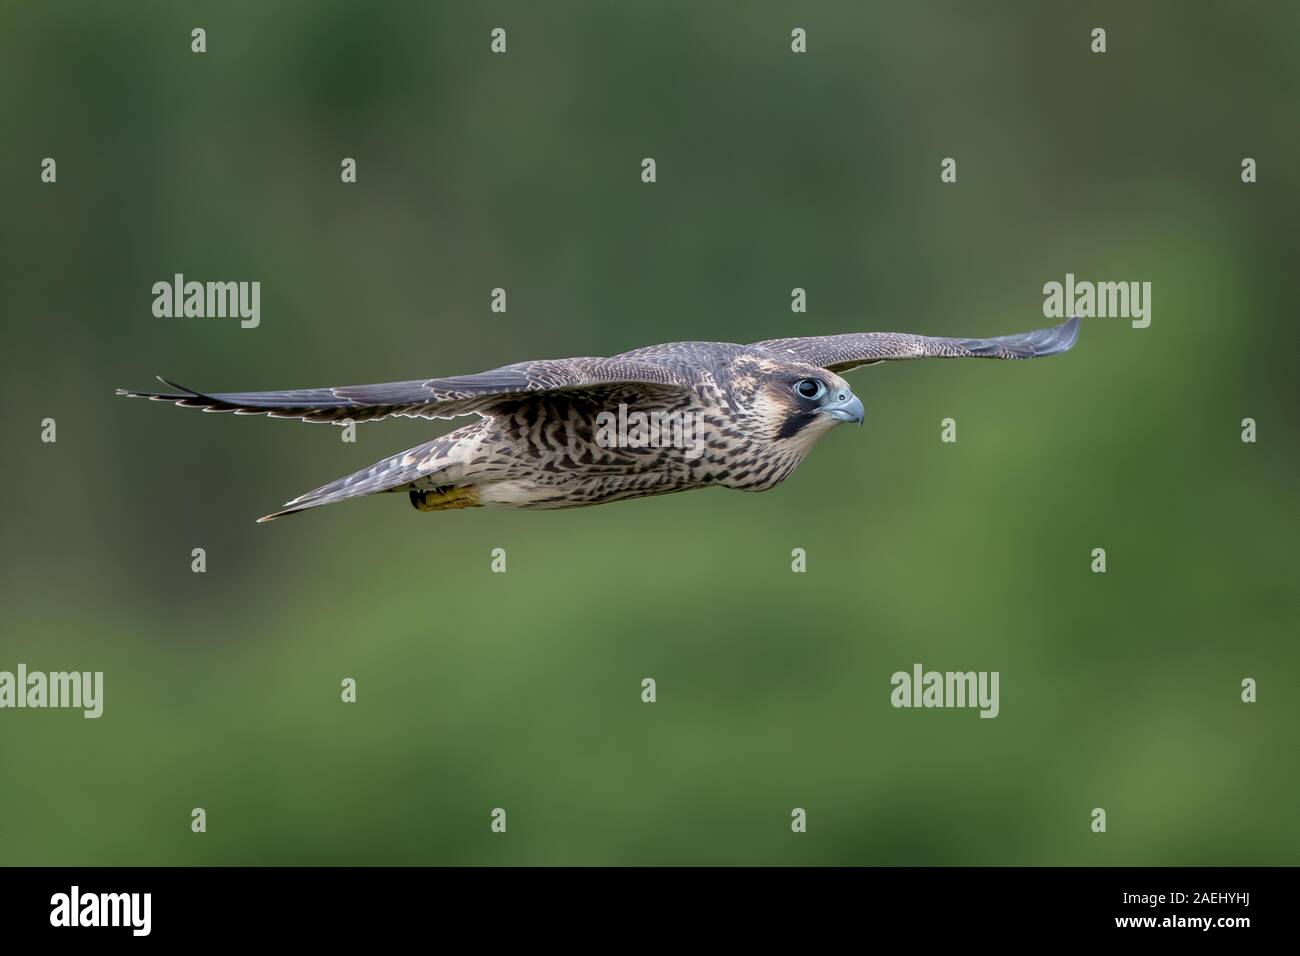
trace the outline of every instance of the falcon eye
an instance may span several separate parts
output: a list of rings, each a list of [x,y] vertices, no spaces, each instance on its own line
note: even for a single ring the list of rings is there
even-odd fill
[[[821,396],[825,390],[825,385],[821,382],[816,380],[806,379],[796,383],[794,387],[796,392],[801,396],[810,399],[815,399]]]

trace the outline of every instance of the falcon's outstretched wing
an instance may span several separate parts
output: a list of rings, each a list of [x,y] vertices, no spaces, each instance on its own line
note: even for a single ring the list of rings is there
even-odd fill
[[[1080,321],[1077,316],[1055,327],[988,339],[966,339],[933,337],[893,332],[855,333],[815,337],[777,339],[753,343],[754,347],[788,355],[800,361],[820,366],[837,373],[883,361],[928,358],[955,358],[966,357],[1004,359],[1035,358],[1066,351],[1076,343]]]
[[[497,402],[531,394],[574,390],[616,384],[648,385],[687,388],[691,383],[674,370],[650,363],[601,358],[574,358],[523,362],[474,375],[356,386],[241,393],[201,393],[160,378],[164,384],[178,391],[166,393],[142,392],[119,389],[117,395],[169,402],[185,407],[198,407],[206,411],[300,419],[311,422],[373,421],[390,416],[437,419],[481,413]]]

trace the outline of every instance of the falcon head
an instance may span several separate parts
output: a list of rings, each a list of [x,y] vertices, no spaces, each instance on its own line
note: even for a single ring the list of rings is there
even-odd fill
[[[864,406],[842,377],[824,368],[800,363],[782,363],[766,371],[756,392],[754,404],[763,437],[775,443],[787,444],[805,450],[834,426],[845,422],[862,423],[864,416]]]

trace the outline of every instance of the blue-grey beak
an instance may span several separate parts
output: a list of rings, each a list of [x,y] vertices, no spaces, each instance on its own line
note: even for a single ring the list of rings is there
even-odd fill
[[[846,390],[833,396],[833,400],[824,406],[824,410],[840,422],[855,422],[861,425],[865,414],[864,406],[860,399]]]

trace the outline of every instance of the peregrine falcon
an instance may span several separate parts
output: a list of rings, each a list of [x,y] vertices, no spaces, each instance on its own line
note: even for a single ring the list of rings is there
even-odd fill
[[[430,511],[483,506],[535,509],[576,507],[715,486],[747,491],[769,490],[789,476],[823,435],[840,422],[862,423],[865,409],[840,373],[886,361],[934,358],[1027,359],[1065,352],[1075,344],[1080,320],[1073,318],[1055,327],[989,339],[962,339],[879,332],[768,340],[748,344],[684,342],[645,347],[613,356],[526,361],[473,375],[356,386],[239,393],[200,393],[160,378],[173,392],[120,391],[116,394],[223,412],[345,424],[396,416],[431,419],[478,415],[476,421],[293,499],[260,522],[351,498],[385,492],[406,492],[416,509]]]

